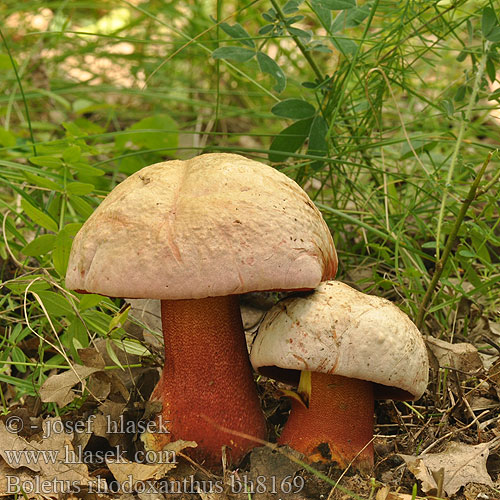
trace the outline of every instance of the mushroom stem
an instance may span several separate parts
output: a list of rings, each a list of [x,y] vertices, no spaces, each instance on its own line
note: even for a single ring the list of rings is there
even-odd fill
[[[309,408],[292,398],[292,410],[279,440],[279,444],[286,444],[307,456],[310,462],[336,462],[344,469],[352,460],[357,469],[367,471],[373,467],[373,430],[374,408],[373,383],[346,377],[313,372],[311,376],[311,393],[309,399]]]
[[[189,453],[191,457],[210,467],[220,465],[223,445],[230,447],[228,455],[235,464],[257,443],[221,429],[229,429],[262,439],[266,438],[266,426],[252,374],[240,312],[238,295],[211,298],[184,300],[161,300],[161,307],[165,348],[165,362],[162,376],[150,399],[162,401],[162,419],[170,434],[152,434],[154,443],[148,447],[159,450],[168,442],[180,439],[196,441],[198,446]]]

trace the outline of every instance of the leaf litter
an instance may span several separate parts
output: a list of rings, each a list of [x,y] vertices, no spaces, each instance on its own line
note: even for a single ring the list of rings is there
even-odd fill
[[[99,478],[108,485],[130,483],[133,492],[103,491],[99,498],[121,498],[125,500],[157,500],[171,498],[219,500],[249,500],[249,494],[233,487],[242,479],[254,484],[260,477],[271,478],[279,485],[282,480],[304,479],[305,487],[298,493],[274,495],[269,491],[251,493],[252,500],[265,500],[273,498],[291,498],[295,500],[338,499],[355,498],[345,493],[345,489],[334,488],[287,458],[291,450],[280,453],[266,447],[253,449],[246,461],[234,470],[227,469],[220,477],[204,471],[203,466],[183,458],[183,446],[192,446],[196,443],[176,443],[179,463],[140,463],[133,461],[134,453],[141,449],[140,436],[126,433],[109,432],[109,426],[150,418],[149,397],[159,375],[158,367],[129,368],[141,362],[141,357],[113,345],[111,357],[105,339],[97,339],[90,348],[78,350],[83,365],[74,365],[72,370],[50,375],[40,390],[41,401],[54,403],[68,410],[63,419],[76,421],[92,417],[88,432],[57,434],[50,440],[40,440],[40,434],[25,431],[23,435],[6,435],[5,427],[0,431],[1,449],[81,449],[92,454],[102,449],[124,452],[121,460],[108,459],[102,463],[37,465],[12,467],[0,452],[0,494],[6,495],[5,476],[16,476],[20,482],[54,478],[58,474],[82,484],[82,496],[87,495],[86,484]],[[497,446],[491,447],[500,435],[499,413],[500,401],[500,363],[497,352],[479,341],[483,338],[477,333],[479,349],[471,342],[450,343],[434,338],[428,339],[435,385],[430,387],[423,399],[410,407],[400,402],[378,402],[375,444],[376,462],[373,479],[350,470],[341,471],[332,467],[320,467],[321,471],[360,498],[374,498],[378,500],[410,500],[412,489],[417,486],[417,498],[438,493],[460,500],[498,500],[500,463]],[[133,337],[143,342],[161,358],[161,346],[159,342],[158,303],[133,305],[124,328]],[[270,424],[271,441],[275,440],[290,408],[286,398],[280,398],[281,384],[261,377],[258,381],[264,410]],[[262,314],[276,298],[251,297],[246,297],[242,307],[249,345]],[[191,478],[195,489],[175,494],[141,492],[140,483],[157,482],[163,478],[176,482]],[[11,403],[11,415],[21,415],[26,427],[35,422],[38,429],[44,422],[33,410],[34,404]],[[220,481],[222,490],[203,489],[196,481]],[[71,403],[86,391],[90,395],[78,409],[73,409]],[[54,498],[32,493],[27,498]],[[478,318],[472,331],[480,332]],[[115,358],[126,368],[116,367]],[[496,338],[490,328],[489,337]]]

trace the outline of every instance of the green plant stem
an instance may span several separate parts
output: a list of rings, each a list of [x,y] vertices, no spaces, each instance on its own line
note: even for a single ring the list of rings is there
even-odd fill
[[[448,237],[441,257],[437,263],[432,279],[420,305],[416,321],[416,327],[421,328],[427,311],[427,307],[429,303],[435,288],[438,283],[459,231],[460,227],[471,204],[477,196],[478,187],[482,177],[493,155],[493,151],[491,151],[485,160],[469,190],[468,194],[461,206],[459,213]]]
[[[220,59],[216,59],[216,103],[215,110],[214,129],[217,130],[219,120],[220,112],[221,101],[220,90]],[[220,38],[220,26],[222,15],[222,0],[217,0],[216,5],[216,40],[215,48],[219,48],[220,44],[219,42]]]
[[[30,116],[24,91],[20,76],[17,69],[17,65],[16,65],[6,39],[1,29],[0,30],[0,36],[2,39],[10,60],[13,69],[15,74],[16,78],[22,97],[24,104],[26,116],[27,121],[31,139],[33,151],[34,156],[37,156],[35,142]]]
[[[455,167],[465,132],[470,119],[485,69],[488,53],[492,42],[486,41],[474,82],[472,93],[464,115],[462,115],[459,130],[452,155],[444,189],[443,196],[438,217],[436,236],[436,260],[440,259],[440,248],[441,232],[446,204],[450,185],[452,181]]]
[[[320,83],[325,78],[323,73],[310,53],[299,37],[289,32],[289,34],[294,41],[314,72],[316,77]],[[286,17],[276,0],[271,0],[271,4],[276,11],[277,15],[281,22],[286,23]]]

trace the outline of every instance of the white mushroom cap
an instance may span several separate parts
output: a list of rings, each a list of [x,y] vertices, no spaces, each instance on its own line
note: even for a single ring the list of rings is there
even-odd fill
[[[290,297],[276,304],[265,316],[253,345],[250,358],[254,368],[258,371],[279,380],[290,381],[295,374],[289,371],[309,371],[332,374],[375,382],[375,396],[379,399],[391,398],[398,399],[418,399],[425,391],[428,381],[428,359],[425,343],[419,331],[406,314],[388,300],[362,293],[338,281],[323,282],[314,292],[306,296]]]
[[[66,281],[67,288],[117,297],[169,299],[186,299],[228,295],[263,290],[314,289],[322,280],[333,278],[337,268],[337,257],[330,232],[320,213],[304,191],[292,180],[275,169],[258,162],[234,154],[205,154],[186,161],[170,161],[148,166],[132,175],[116,187],[112,191],[84,224],[74,240],[69,260]]]

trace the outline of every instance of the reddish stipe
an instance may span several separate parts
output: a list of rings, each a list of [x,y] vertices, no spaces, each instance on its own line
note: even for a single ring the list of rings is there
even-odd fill
[[[373,384],[366,381],[319,373],[311,373],[311,392],[308,409],[298,401],[292,399],[292,411],[280,437],[279,444],[286,444],[306,455],[311,462],[337,462],[343,469],[352,461],[357,469],[368,471],[373,468],[373,430],[374,408]]]
[[[171,421],[166,425],[171,434],[152,434],[153,447],[160,450],[167,442],[179,439],[197,441],[198,447],[187,453],[192,457],[210,467],[221,465],[222,445],[230,448],[229,455],[235,464],[252,448],[259,444],[221,430],[218,426],[233,430],[262,439],[266,439],[266,425],[257,394],[249,361],[240,312],[238,295],[192,300],[161,300],[162,319],[165,348],[165,363],[162,376],[150,399],[163,402],[162,421]]]

